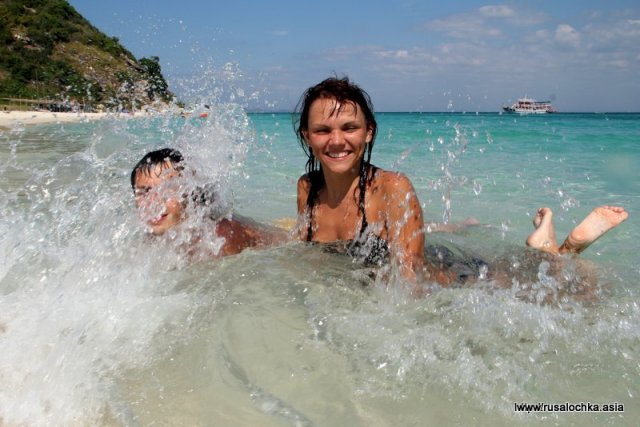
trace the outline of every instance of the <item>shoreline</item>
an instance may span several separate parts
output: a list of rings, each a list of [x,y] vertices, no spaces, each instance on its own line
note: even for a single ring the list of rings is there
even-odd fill
[[[7,130],[18,124],[25,125],[53,124],[68,123],[76,123],[84,121],[100,120],[108,116],[114,115],[114,113],[96,113],[74,112],[60,112],[38,111],[17,111],[13,110],[0,112],[0,128]],[[137,112],[133,113],[122,113],[117,115],[125,115],[129,117],[139,117],[148,115],[144,112]]]

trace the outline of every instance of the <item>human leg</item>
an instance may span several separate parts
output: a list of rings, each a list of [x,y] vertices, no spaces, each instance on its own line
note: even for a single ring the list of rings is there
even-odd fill
[[[538,210],[534,218],[533,223],[536,228],[534,232],[530,234],[526,241],[527,246],[540,250],[540,251],[557,254],[559,253],[559,248],[556,239],[555,229],[552,221],[553,215],[551,209],[547,207],[543,207]]]
[[[596,208],[577,226],[571,231],[562,245],[559,249],[559,253],[580,253],[595,241],[610,230],[614,228],[628,218],[628,214],[622,207],[605,205]]]

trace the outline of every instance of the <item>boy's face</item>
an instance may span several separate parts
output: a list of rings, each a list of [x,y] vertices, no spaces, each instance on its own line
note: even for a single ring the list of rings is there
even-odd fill
[[[147,224],[154,235],[160,235],[181,222],[184,218],[184,207],[181,201],[181,194],[178,177],[180,173],[174,169],[170,163],[154,165],[148,174],[143,171],[137,171],[134,187],[136,205],[141,219]]]

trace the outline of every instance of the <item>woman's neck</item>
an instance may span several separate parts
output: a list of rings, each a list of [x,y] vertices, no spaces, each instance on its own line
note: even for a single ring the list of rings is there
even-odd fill
[[[352,194],[358,184],[359,178],[359,172],[356,170],[349,173],[341,174],[330,174],[323,172],[325,184],[325,189],[327,197],[327,202],[329,205],[334,207],[340,204],[345,198],[346,194]]]

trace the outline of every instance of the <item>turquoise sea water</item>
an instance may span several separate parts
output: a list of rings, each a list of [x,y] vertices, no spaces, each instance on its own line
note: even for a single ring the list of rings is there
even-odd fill
[[[624,206],[631,218],[592,245],[580,258],[597,270],[601,298],[587,306],[572,298],[553,304],[535,303],[535,293],[553,294],[559,286],[539,259],[512,268],[531,269],[531,280],[504,290],[484,281],[470,287],[437,290],[422,300],[408,300],[392,278],[371,279],[370,271],[342,256],[297,242],[217,260],[189,261],[175,250],[178,234],[155,240],[146,235],[135,214],[129,182],[130,168],[149,150],[166,146],[178,147],[197,171],[195,184],[220,181],[224,199],[240,213],[267,223],[295,216],[295,185],[306,161],[293,133],[290,114],[247,114],[236,105],[213,106],[208,119],[183,119],[170,113],[136,121],[112,117],[100,122],[12,128],[0,132],[0,425],[176,425],[273,426],[554,425],[635,425],[640,414],[640,319],[639,214],[640,114],[562,114],[535,116],[435,113],[378,113],[379,131],[372,160],[377,166],[405,173],[413,182],[428,220],[458,222],[472,216],[485,225],[454,234],[431,233],[426,240],[455,243],[490,258],[500,255],[524,254],[524,240],[532,229],[532,216],[540,205],[552,207],[560,239],[594,207],[603,204]],[[591,413],[516,412],[514,403],[621,403],[625,412]],[[580,269],[568,258],[562,274],[572,278]],[[522,285],[529,289],[529,299],[521,296]]]

